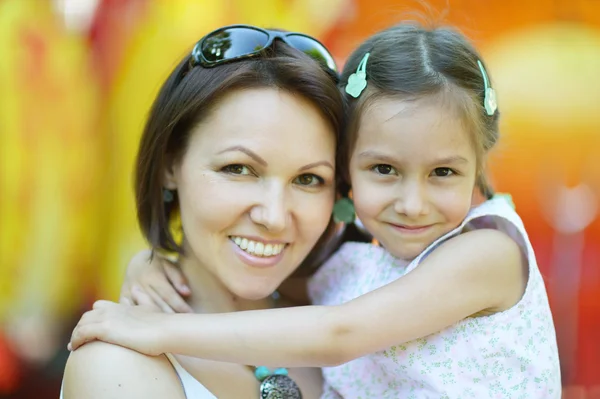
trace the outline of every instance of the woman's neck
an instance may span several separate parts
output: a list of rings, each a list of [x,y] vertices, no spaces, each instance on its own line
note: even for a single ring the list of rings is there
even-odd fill
[[[269,297],[259,300],[249,300],[238,297],[229,291],[225,285],[199,261],[192,255],[190,256],[181,256],[179,263],[181,269],[187,280],[192,293],[187,301],[196,313],[223,313],[247,310],[252,310],[272,308],[274,306],[273,299]]]

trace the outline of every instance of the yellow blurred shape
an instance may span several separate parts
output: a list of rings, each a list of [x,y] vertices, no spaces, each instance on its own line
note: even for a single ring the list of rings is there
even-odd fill
[[[0,3],[0,124],[0,157],[2,164],[0,182],[0,320],[4,320],[9,312],[25,315],[61,312],[67,312],[78,303],[76,295],[84,282],[78,279],[83,269],[91,267],[94,261],[93,253],[98,235],[97,222],[97,178],[99,150],[97,124],[98,95],[95,81],[87,62],[86,44],[83,39],[67,35],[57,22],[49,2],[33,0],[5,0]]]

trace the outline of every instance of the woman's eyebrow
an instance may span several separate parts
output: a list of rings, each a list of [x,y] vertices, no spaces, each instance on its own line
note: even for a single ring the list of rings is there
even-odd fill
[[[245,153],[247,155],[263,166],[268,166],[268,163],[264,159],[254,152],[248,148],[244,146],[240,145],[235,145],[222,150],[217,154],[221,154],[227,152],[237,151]],[[315,162],[302,166],[299,170],[300,171],[308,170],[321,165],[328,167],[334,170],[333,165],[328,161],[324,160]]]
[[[258,163],[265,167],[269,165],[268,164],[264,159],[254,152],[248,148],[241,145],[236,145],[229,147],[219,152],[218,154],[221,154],[226,152],[237,151],[245,153],[247,155],[252,158]]]

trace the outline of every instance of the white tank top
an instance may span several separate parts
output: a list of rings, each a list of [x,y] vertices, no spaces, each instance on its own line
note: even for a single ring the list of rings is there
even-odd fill
[[[165,354],[173,366],[180,380],[185,393],[186,399],[218,399],[213,394],[188,372],[180,364],[173,355],[169,354]]]

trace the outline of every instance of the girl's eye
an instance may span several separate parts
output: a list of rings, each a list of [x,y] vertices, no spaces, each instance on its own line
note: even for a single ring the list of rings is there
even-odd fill
[[[299,176],[295,179],[295,183],[300,185],[302,186],[313,187],[318,186],[324,184],[324,179],[316,175],[312,174],[304,174]]]
[[[373,165],[372,170],[381,175],[389,175],[396,174],[395,170],[391,165],[387,164],[378,164],[374,166]]]
[[[456,174],[452,169],[445,167],[441,167],[434,169],[435,170],[431,173],[436,177],[447,177]]]
[[[246,166],[241,164],[232,164],[224,167],[222,169],[224,172],[235,175],[250,175],[251,173],[250,169]]]

